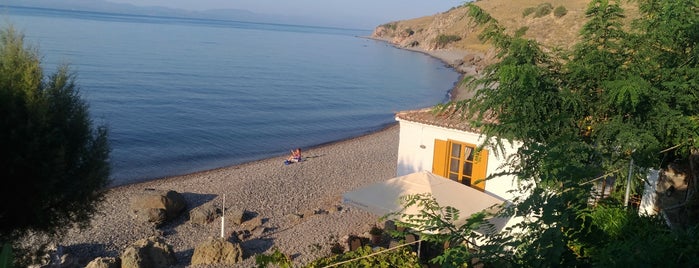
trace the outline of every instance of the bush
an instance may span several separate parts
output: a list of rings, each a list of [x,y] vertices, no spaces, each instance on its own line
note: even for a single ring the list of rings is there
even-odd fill
[[[380,25],[391,30],[396,30],[397,28],[397,23],[386,23],[388,24]]]
[[[351,251],[329,257],[319,259],[314,261],[305,267],[309,268],[324,267],[337,263],[351,260],[355,260],[336,267],[393,267],[420,268],[421,265],[417,255],[409,250],[410,247],[404,247],[397,249],[387,251],[383,253],[364,258],[358,259],[358,258],[370,255],[375,252],[370,246],[366,245],[354,251]]]
[[[533,11],[536,11],[536,8],[534,7],[527,7],[529,8],[525,8],[522,15],[524,16],[522,17],[526,17],[531,14],[535,12]]]
[[[567,9],[563,6],[559,6],[555,8],[553,12],[554,12],[554,16],[557,18],[559,18],[567,14]]]
[[[416,32],[410,28],[405,29],[404,32],[409,36],[411,36]]]
[[[553,6],[549,3],[542,3],[536,7],[536,12],[535,10],[534,16],[535,18],[539,18],[547,15],[551,13],[553,9]]]
[[[461,40],[461,37],[460,37],[456,35],[446,35],[442,34],[438,36],[436,40],[436,44],[438,48],[442,48],[446,46],[447,44]]]
[[[74,226],[85,227],[89,225],[92,216],[96,214],[109,182],[109,146],[106,126],[94,126],[89,113],[88,104],[80,96],[75,73],[71,71],[68,65],[60,65],[54,73],[44,78],[39,51],[31,45],[25,43],[23,34],[9,26],[0,31],[0,119],[0,176],[3,180],[3,185],[0,189],[0,201],[3,205],[0,215],[0,242],[11,243],[27,234],[44,235],[50,238],[58,238]],[[36,243],[30,246],[34,250],[43,246]],[[30,197],[18,203],[17,197]],[[2,254],[1,262],[10,255]]]
[[[528,26],[523,26],[516,30],[515,35],[515,36],[519,37],[524,36],[525,33],[526,35],[526,31],[529,29]]]

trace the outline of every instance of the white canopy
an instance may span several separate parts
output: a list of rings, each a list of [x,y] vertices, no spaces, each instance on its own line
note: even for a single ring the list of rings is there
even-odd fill
[[[460,210],[460,218],[455,222],[457,226],[464,223],[469,216],[497,204],[507,202],[503,199],[440,176],[434,174],[428,171],[420,171],[363,187],[343,194],[343,202],[360,208],[377,215],[382,216],[399,211],[403,208],[400,202],[400,197],[411,194],[430,193],[441,207],[450,206]],[[497,230],[501,230],[507,222],[507,219],[491,219],[490,222],[494,224]],[[417,208],[410,207],[403,213],[410,214],[417,214]]]

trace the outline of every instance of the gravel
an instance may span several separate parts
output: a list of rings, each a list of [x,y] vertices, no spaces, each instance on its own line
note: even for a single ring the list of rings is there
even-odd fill
[[[381,224],[379,216],[342,203],[342,197],[344,193],[363,186],[395,177],[399,136],[399,126],[395,124],[380,131],[352,139],[313,148],[302,148],[305,161],[284,166],[286,155],[230,167],[113,188],[109,190],[97,216],[93,220],[90,228],[84,230],[72,229],[60,243],[65,252],[74,257],[83,265],[97,257],[118,257],[127,246],[136,241],[154,235],[161,235],[174,249],[177,259],[177,267],[191,267],[190,262],[195,247],[209,237],[219,237],[221,218],[202,226],[191,225],[187,220],[189,210],[210,202],[220,207],[225,194],[226,199],[225,206],[227,211],[244,209],[248,215],[261,219],[264,231],[252,232],[251,236],[240,242],[246,253],[240,267],[256,267],[254,254],[273,252],[275,248],[291,257],[295,266],[302,266],[318,258],[329,255],[332,244],[351,234],[368,236],[367,231],[375,224]],[[130,199],[147,188],[176,191],[183,195],[188,206],[184,213],[176,219],[157,228],[137,220],[129,209]],[[225,231],[227,238],[234,230],[244,230],[245,222],[239,226],[227,222]]]

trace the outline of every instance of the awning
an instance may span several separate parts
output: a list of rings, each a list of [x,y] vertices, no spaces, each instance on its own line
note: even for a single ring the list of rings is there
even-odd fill
[[[422,171],[394,178],[370,185],[343,194],[343,203],[350,204],[377,215],[381,216],[400,211],[402,207],[399,197],[412,194],[430,193],[441,207],[450,206],[460,210],[460,218],[454,223],[458,226],[464,223],[470,215],[487,209],[496,204],[504,204],[506,200],[434,174],[428,171]],[[498,231],[504,227],[508,219],[498,218],[489,220]],[[417,208],[408,208],[404,213],[411,214],[417,214]]]

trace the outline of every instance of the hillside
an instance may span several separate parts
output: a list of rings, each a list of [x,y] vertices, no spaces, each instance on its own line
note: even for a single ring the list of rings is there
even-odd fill
[[[574,44],[581,28],[585,21],[585,16],[588,0],[524,0],[520,1],[500,0],[482,0],[475,3],[497,20],[511,33],[513,33],[524,26],[528,29],[524,37],[536,40],[546,47],[552,48],[557,47],[567,48]],[[464,50],[485,55],[491,54],[490,47],[478,40],[479,29],[469,19],[466,6],[460,6],[436,15],[386,23],[376,27],[371,37],[387,41],[401,48],[412,48],[426,51],[445,50]],[[440,45],[438,41],[440,36],[444,37],[453,36],[461,39],[445,45]],[[635,13],[635,7],[624,2],[623,6],[627,13],[627,18],[632,18]],[[542,16],[537,16],[538,9],[542,9],[542,6],[550,6],[550,13]],[[553,14],[557,7],[559,16]],[[527,9],[532,13],[524,15]]]

